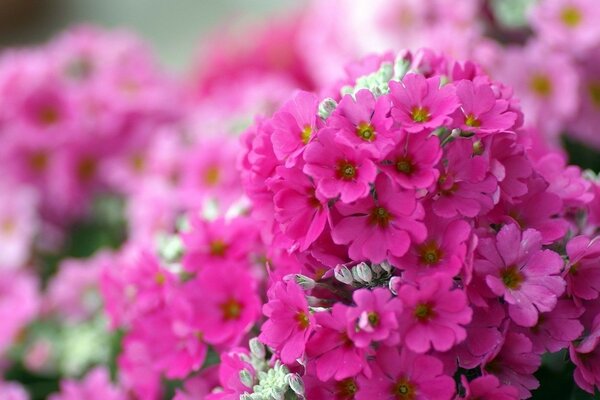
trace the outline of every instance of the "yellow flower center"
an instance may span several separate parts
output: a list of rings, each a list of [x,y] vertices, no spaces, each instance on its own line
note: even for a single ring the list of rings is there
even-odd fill
[[[340,161],[339,163],[338,161],[337,171],[338,179],[347,180],[352,180],[356,177],[357,173],[356,167],[351,163],[347,161]]]
[[[524,276],[522,274],[516,266],[510,266],[501,272],[501,278],[503,283],[508,289],[515,290],[519,289],[521,285],[524,280]]]
[[[336,383],[335,398],[337,400],[353,400],[355,395],[358,390],[358,386],[353,378],[348,378],[343,380]]]
[[[225,254],[228,248],[228,244],[223,241],[224,240],[218,239],[214,239],[210,244],[210,254],[213,256],[219,257],[223,257]]]
[[[429,113],[429,111],[426,107],[416,106],[415,108],[414,106],[411,112],[411,116],[414,122],[421,123],[429,121],[431,117]]]
[[[595,81],[588,84],[588,92],[591,100],[594,106],[595,106],[600,109],[600,81]]]
[[[530,82],[530,86],[534,93],[535,93],[541,97],[547,97],[551,95],[553,91],[552,83],[550,79],[547,75],[541,74],[537,74],[532,77]]]
[[[428,321],[435,316],[435,312],[430,304],[426,303],[421,303],[416,306],[414,311],[414,315],[417,319],[420,322],[424,322]]]
[[[219,182],[220,176],[220,171],[218,167],[214,166],[210,166],[205,170],[203,178],[204,182],[207,186],[214,186]]]
[[[300,310],[302,311],[298,311],[295,317],[297,323],[301,330],[308,329],[310,322],[309,318],[305,311]]]
[[[38,119],[41,124],[48,126],[53,125],[59,121],[60,115],[58,109],[52,105],[48,105],[41,108],[38,113]]]
[[[370,221],[372,225],[376,225],[384,228],[388,226],[392,216],[385,208],[381,207],[376,207],[372,209],[370,216]]]
[[[394,395],[396,400],[414,400],[416,397],[416,391],[414,386],[407,378],[401,377],[395,384],[392,389],[392,395]]]
[[[376,135],[374,128],[371,124],[364,122],[360,122],[357,127],[356,130],[356,134],[362,139],[366,141],[371,142],[375,139]]]
[[[438,246],[436,242],[432,241],[421,246],[419,250],[420,255],[420,259],[423,264],[429,265],[433,265],[438,263],[442,257],[442,253]]]
[[[234,320],[239,319],[243,308],[242,304],[236,300],[231,298],[224,302],[220,306],[224,320]]]
[[[414,170],[414,166],[411,159],[407,157],[401,157],[396,160],[396,170],[400,173],[402,173],[408,175],[412,174]]]
[[[469,114],[465,119],[465,124],[470,127],[479,127],[481,126],[481,122],[472,114]]]
[[[583,16],[580,10],[573,6],[570,5],[563,8],[560,17],[564,25],[570,28],[577,27],[581,22]]]
[[[309,125],[305,125],[300,134],[301,138],[303,143],[306,144],[308,143],[311,137],[312,133],[312,127]]]

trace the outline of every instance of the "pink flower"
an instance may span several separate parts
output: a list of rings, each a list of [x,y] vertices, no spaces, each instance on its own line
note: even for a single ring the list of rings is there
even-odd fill
[[[337,381],[332,379],[326,382],[321,381],[313,375],[308,373],[302,377],[306,388],[306,398],[313,400],[354,400],[356,393],[360,390],[356,377],[351,377]]]
[[[460,111],[455,118],[461,129],[468,132],[474,132],[482,136],[488,135],[494,133],[509,130],[514,126],[517,119],[517,114],[509,110],[509,101],[502,99],[498,99],[494,93],[488,82],[461,80],[456,86],[456,93],[460,101]]]
[[[578,236],[573,238],[567,243],[566,250],[569,260],[569,267],[568,272],[565,276],[567,283],[567,293],[578,298],[588,300],[592,300],[597,298],[600,292],[600,268],[598,267],[600,259],[600,239],[598,237],[591,239],[585,236]]]
[[[450,116],[458,107],[454,86],[450,85],[441,86],[440,77],[425,78],[423,75],[410,73],[405,76],[401,82],[390,81],[390,94],[392,101],[392,116],[407,132],[418,132],[425,129],[431,130],[443,126],[451,121]]]
[[[458,139],[448,145],[446,156],[442,163],[440,176],[438,180],[438,193],[433,203],[433,210],[437,215],[447,218],[460,214],[466,217],[474,217],[490,210],[494,203],[493,194],[497,188],[497,182],[494,176],[488,173],[489,169],[488,163],[484,157],[473,154],[473,142],[468,139]]]
[[[250,330],[259,317],[261,303],[257,293],[257,283],[254,277],[244,268],[233,263],[222,263],[211,265],[199,272],[197,278],[186,283],[182,289],[186,292],[189,299],[196,307],[195,311],[198,324],[203,340],[210,344],[217,345],[225,345],[229,347],[237,345],[245,334]]]
[[[399,343],[399,338],[397,330],[398,326],[398,319],[402,313],[402,303],[397,298],[393,297],[388,289],[381,288],[377,288],[371,291],[366,289],[357,290],[353,294],[353,299],[356,306],[348,309],[346,318],[347,334],[357,347],[361,348],[365,348],[369,346],[371,342],[380,342],[389,346]]]
[[[193,216],[191,220],[191,230],[182,236],[186,250],[182,263],[188,271],[199,271],[215,263],[220,263],[226,260],[242,262],[249,261],[249,253],[256,248],[258,239],[258,230],[251,220],[242,216],[227,221],[222,217],[212,221],[208,221],[200,217]]]
[[[30,398],[29,394],[21,384],[14,382],[4,382],[0,381],[0,397],[4,400],[29,400]]]
[[[542,238],[539,232],[531,229],[521,232],[516,225],[511,224],[503,227],[497,235],[496,240],[490,239],[481,239],[477,251],[481,257],[475,261],[475,272],[485,277],[488,286],[495,295],[503,297],[508,304],[508,309],[511,319],[521,326],[530,327],[537,325],[539,313],[551,311],[555,307],[558,297],[564,292],[565,282],[559,275],[563,268],[563,261],[558,254],[550,250],[542,250]]]
[[[574,375],[575,380],[578,386],[590,393],[594,393],[595,388],[600,389],[600,316],[596,316],[590,334],[578,345],[572,344],[569,349],[570,357],[576,367]]]
[[[59,267],[58,273],[54,275],[48,286],[46,299],[50,306],[50,310],[56,312],[60,317],[72,322],[80,322],[87,319],[100,310],[102,305],[100,296],[98,292],[98,283],[103,265],[108,262],[110,257],[105,253],[100,253],[92,259],[81,261],[77,259],[68,259],[62,262]]]
[[[301,251],[305,251],[319,236],[325,228],[329,215],[329,209],[324,198],[318,195],[312,181],[303,173],[297,169],[278,167],[276,177],[268,184],[274,193],[273,199],[275,218],[281,230]]]
[[[370,197],[358,201],[352,204],[337,204],[337,208],[343,218],[333,226],[332,235],[334,242],[340,244],[349,244],[349,257],[357,261],[366,259],[376,263],[383,261],[391,256],[403,256],[407,251],[411,242],[421,243],[425,238],[426,234],[425,226],[419,221],[423,218],[424,212],[422,206],[417,200],[413,191],[398,188],[387,176],[380,174],[375,181],[375,190],[377,194],[377,200]]]
[[[325,198],[332,199],[340,196],[341,201],[348,203],[367,196],[370,190],[370,185],[375,179],[377,172],[375,164],[370,160],[366,151],[356,149],[352,146],[343,142],[335,142],[336,131],[327,128],[320,131],[315,140],[308,144],[304,153],[305,166],[302,170],[316,181],[317,192]]]
[[[547,313],[540,314],[537,324],[531,328],[520,330],[532,341],[534,353],[543,354],[545,351],[553,353],[568,347],[571,342],[579,338],[583,332],[584,328],[578,319],[584,313],[584,308],[579,307],[568,299],[560,299],[553,310]]]
[[[427,188],[433,184],[437,179],[439,175],[439,171],[435,167],[442,156],[442,151],[439,140],[437,136],[430,136],[428,133],[414,134],[403,134],[398,144],[385,156],[381,166],[382,171],[389,175],[400,186],[407,189],[422,188]]]
[[[223,388],[223,391],[207,395],[205,400],[235,400],[239,399],[240,395],[251,390],[240,381],[240,372],[245,369],[255,379],[255,372],[253,366],[247,361],[249,356],[248,350],[237,348],[221,355],[221,362],[218,367],[218,374],[220,386]],[[191,396],[189,400],[194,400]]]
[[[562,218],[560,214],[563,208],[563,203],[557,195],[548,191],[548,184],[544,179],[537,175],[533,175],[528,181],[528,192],[524,195],[511,201],[501,201],[490,214],[490,218],[495,222],[499,223],[516,224],[523,230],[531,228],[537,230],[542,236],[543,243],[548,244],[564,236],[568,228],[567,222]]]
[[[431,211],[426,214],[427,237],[421,244],[413,245],[403,257],[392,259],[393,264],[403,271],[403,276],[408,280],[417,280],[420,276],[442,273],[452,277],[459,273],[465,261],[467,250],[467,242],[471,235],[471,228],[467,222],[460,219],[449,220],[437,218]]]
[[[320,312],[315,314],[315,320],[318,326],[308,342],[306,349],[310,365],[314,366],[318,380],[325,382],[332,378],[338,381],[355,376],[367,366],[366,360],[367,350],[355,345],[349,334],[354,329],[347,330],[350,308],[340,303],[335,303],[330,312]]]
[[[295,164],[297,158],[302,152],[314,135],[318,127],[317,113],[318,101],[317,96],[311,93],[300,91],[290,100],[283,105],[279,111],[274,114],[272,121],[273,127],[272,139],[274,153],[280,161],[286,161],[286,165],[290,166]]]
[[[487,308],[477,307],[473,307],[473,314],[472,321],[466,326],[467,334],[467,338],[457,348],[457,356],[460,367],[467,369],[472,369],[478,367],[485,359],[491,355],[504,340],[503,334],[501,331],[505,325],[506,317],[506,313],[502,305],[496,302],[492,302]]]
[[[538,34],[541,40],[553,46],[557,46],[566,51],[577,53],[589,50],[600,43],[600,28],[597,23],[600,18],[600,12],[594,0],[549,0],[537,5],[533,9],[531,20],[532,25]]]
[[[416,354],[404,349],[400,351],[396,348],[381,347],[377,352],[375,361],[372,366],[373,372],[372,378],[358,376],[358,385],[359,389],[355,396],[355,400],[370,400],[374,399],[385,400],[412,399],[434,399],[439,400],[450,399],[454,396],[455,384],[451,377],[443,374],[443,363],[433,356]]]
[[[6,350],[13,342],[24,327],[36,317],[40,309],[40,302],[38,290],[38,283],[36,277],[23,271],[4,270],[0,269],[0,320],[3,321],[0,325],[0,355],[3,355]]]
[[[514,387],[501,384],[497,377],[493,375],[485,375],[468,382],[464,375],[461,378],[461,382],[465,390],[465,396],[458,399],[471,400],[513,400],[518,398],[518,390]]]
[[[40,225],[39,217],[37,214],[38,199],[34,191],[25,187],[16,187],[8,182],[0,182],[0,252],[2,256],[0,263],[0,269],[9,268],[18,268],[26,264],[30,255],[31,247],[34,236]]]
[[[77,400],[81,399],[100,400],[126,400],[126,395],[121,390],[113,385],[110,381],[109,372],[102,367],[98,367],[87,373],[87,375],[80,382],[66,379],[61,382],[61,390],[59,394],[54,394],[49,397],[50,400]]]
[[[482,371],[490,373],[497,377],[502,384],[517,388],[520,399],[531,397],[530,390],[535,389],[539,387],[539,383],[533,374],[539,367],[541,363],[540,356],[532,352],[532,345],[530,340],[524,335],[508,331],[503,342],[498,346],[496,351],[489,356],[482,364]]]
[[[327,121],[327,126],[338,129],[337,141],[343,142],[367,153],[375,159],[380,159],[390,147],[396,143],[398,138],[398,132],[392,129],[393,120],[389,117],[390,105],[390,98],[385,95],[375,98],[369,90],[363,89],[353,95],[345,95]]]
[[[471,322],[472,312],[468,305],[465,293],[460,290],[452,290],[452,281],[450,277],[443,275],[434,275],[420,280],[417,287],[407,284],[400,287],[398,294],[404,305],[404,311],[399,318],[399,329],[405,344],[410,349],[418,353],[424,353],[433,348],[438,351],[446,351],[466,338],[466,332],[463,326]]]
[[[309,310],[306,298],[301,288],[293,281],[277,282],[269,289],[268,294],[269,301],[263,307],[263,312],[269,319],[263,324],[259,338],[263,343],[277,350],[282,362],[288,364],[294,364],[298,358],[303,356],[307,340],[314,329],[315,322],[314,317]]]

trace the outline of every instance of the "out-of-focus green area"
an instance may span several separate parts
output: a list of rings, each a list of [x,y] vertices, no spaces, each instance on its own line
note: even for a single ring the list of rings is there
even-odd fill
[[[233,19],[252,20],[260,16],[297,6],[303,0],[175,0],[171,1],[157,0],[0,0],[0,50],[11,46],[40,43],[47,40],[57,33],[74,24],[92,23],[107,27],[122,27],[132,30],[153,45],[165,65],[177,71],[184,71],[197,47],[199,38],[213,29],[230,23]]]

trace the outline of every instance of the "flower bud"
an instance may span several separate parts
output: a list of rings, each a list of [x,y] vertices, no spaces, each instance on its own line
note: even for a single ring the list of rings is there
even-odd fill
[[[257,358],[260,359],[264,359],[266,355],[266,353],[265,346],[258,340],[259,339],[255,337],[249,340],[249,347],[252,355]]]
[[[400,288],[401,284],[401,278],[397,276],[395,276],[391,278],[389,282],[389,290],[395,295],[399,294],[398,293],[398,289]]]
[[[295,274],[294,279],[295,277],[295,281],[302,289],[306,290],[310,290],[314,288],[316,284],[316,282],[311,278],[301,274]]]
[[[356,271],[356,275],[360,281],[362,281],[366,283],[370,283],[371,282],[373,278],[373,274],[371,269],[366,263],[362,262],[353,268],[353,272]]]
[[[354,280],[351,271],[345,266],[341,265],[337,265],[334,270],[334,275],[337,280],[343,283],[348,284],[352,284],[353,280]]]
[[[254,384],[254,381],[252,376],[250,372],[246,369],[242,369],[239,373],[239,378],[241,383],[245,386],[249,388],[252,388]]]
[[[288,374],[286,378],[289,386],[296,394],[303,397],[305,392],[305,389],[304,384],[301,378],[298,374]]]
[[[324,119],[324,120],[328,118],[336,108],[337,107],[337,103],[334,99],[330,98],[325,98],[319,105],[318,110],[318,114],[320,118]]]

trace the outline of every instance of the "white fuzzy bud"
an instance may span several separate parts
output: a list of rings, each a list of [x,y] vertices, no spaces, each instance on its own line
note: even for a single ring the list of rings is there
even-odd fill
[[[249,340],[249,347],[252,355],[258,359],[264,359],[266,355],[266,352],[265,347],[256,337]]]
[[[324,100],[320,102],[318,109],[318,113],[319,117],[325,120],[331,115],[336,108],[337,107],[337,103],[334,99],[330,98],[325,98]]]
[[[373,274],[371,269],[366,263],[362,262],[359,264],[354,268],[353,267],[353,272],[356,271],[356,275],[359,279],[361,281],[366,283],[370,283],[371,282],[373,278]]]
[[[337,280],[343,283],[348,284],[352,284],[353,280],[354,280],[351,271],[345,266],[341,265],[337,265],[334,270],[334,275]]]
[[[289,386],[292,390],[295,393],[300,396],[303,397],[305,393],[305,389],[304,384],[301,378],[298,374],[288,374],[286,378]]]
[[[245,386],[249,388],[252,388],[254,384],[254,381],[252,376],[250,372],[246,369],[242,369],[239,373],[239,378],[241,383]]]

